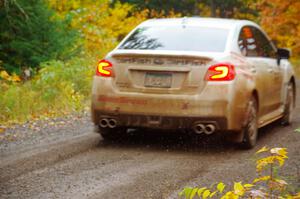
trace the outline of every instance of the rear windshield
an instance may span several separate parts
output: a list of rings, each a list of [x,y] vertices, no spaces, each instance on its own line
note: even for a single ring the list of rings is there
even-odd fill
[[[186,26],[154,26],[152,27],[143,27],[139,28],[128,37],[122,44],[118,49],[128,49],[151,50],[167,50],[190,51],[213,52],[224,52],[229,30],[228,29],[218,28],[201,27],[193,26],[192,27]]]

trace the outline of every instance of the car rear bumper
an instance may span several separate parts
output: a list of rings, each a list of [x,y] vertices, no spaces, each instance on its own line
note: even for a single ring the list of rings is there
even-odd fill
[[[117,126],[124,126],[134,128],[148,128],[171,129],[188,129],[193,128],[194,125],[198,124],[202,124],[206,125],[209,124],[213,124],[216,128],[216,130],[227,130],[227,119],[223,117],[211,117],[213,118],[205,117],[195,117],[169,116],[147,115],[137,115],[118,113],[108,113],[96,111],[94,109],[93,114],[93,119],[96,124],[99,124],[102,119],[114,119]]]
[[[99,124],[102,118],[112,118],[116,120],[118,126],[157,128],[167,129],[186,128],[191,128],[195,123],[214,124],[217,130],[221,130],[240,131],[242,127],[245,116],[245,105],[247,100],[245,95],[237,95],[232,92],[234,86],[232,82],[226,83],[208,83],[200,93],[193,94],[162,94],[148,93],[126,92],[120,92],[115,88],[110,80],[99,78],[95,78],[93,83],[92,102],[92,119],[95,124]]]

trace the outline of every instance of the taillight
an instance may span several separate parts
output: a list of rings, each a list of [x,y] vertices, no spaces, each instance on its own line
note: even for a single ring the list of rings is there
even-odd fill
[[[111,77],[112,75],[112,63],[108,62],[110,61],[105,60],[101,60],[98,64],[96,71],[96,75],[98,76]]]
[[[229,81],[234,79],[235,77],[235,71],[234,66],[228,63],[221,63],[217,64],[210,66],[207,72],[205,79],[208,81]]]

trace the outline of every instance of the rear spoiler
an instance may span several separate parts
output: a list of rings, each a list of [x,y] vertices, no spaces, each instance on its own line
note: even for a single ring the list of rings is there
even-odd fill
[[[193,55],[188,54],[176,53],[155,53],[151,52],[147,51],[149,52],[116,52],[111,54],[112,57],[115,58],[126,58],[131,57],[154,58],[152,57],[159,58],[177,58],[194,59],[200,59],[207,62],[212,61],[212,58],[207,56],[193,54]]]

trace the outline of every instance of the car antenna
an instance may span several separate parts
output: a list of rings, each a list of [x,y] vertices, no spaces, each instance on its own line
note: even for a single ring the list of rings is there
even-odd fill
[[[182,19],[182,27],[185,28],[186,28],[187,20],[188,19],[185,15]]]

